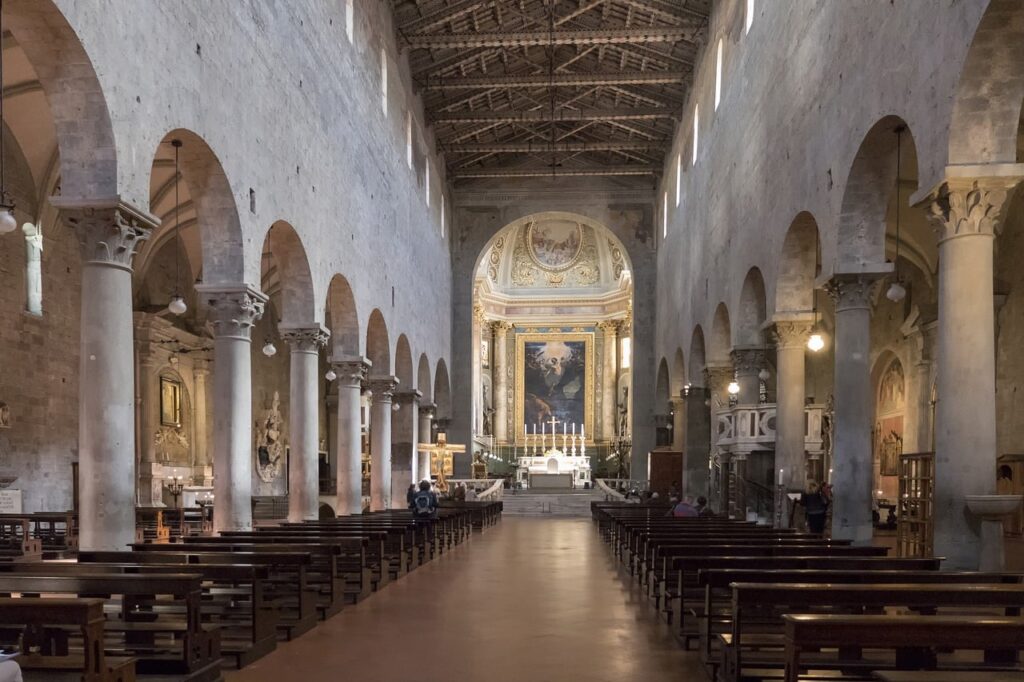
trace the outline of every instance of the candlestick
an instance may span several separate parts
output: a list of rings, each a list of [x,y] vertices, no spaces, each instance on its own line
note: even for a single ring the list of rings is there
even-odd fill
[[[573,423],[572,426],[572,431],[574,437],[576,434],[576,423]]]

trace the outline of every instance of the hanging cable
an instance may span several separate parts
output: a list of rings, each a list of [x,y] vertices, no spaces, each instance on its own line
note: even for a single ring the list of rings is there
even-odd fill
[[[0,234],[13,232],[16,228],[17,224],[14,214],[14,201],[9,197],[6,187],[4,138],[6,137],[6,127],[4,115],[4,97],[2,92],[4,71],[4,51],[0,45],[0,210]],[[4,28],[3,21],[3,1],[0,0],[0,36],[2,36]]]
[[[174,293],[168,306],[169,313],[180,316],[187,311],[187,306],[180,292],[180,250],[182,246],[180,234],[180,198],[179,194],[180,176],[179,153],[182,143],[179,139],[174,139],[170,142],[174,149],[174,209],[175,229],[174,238],[175,270]]]

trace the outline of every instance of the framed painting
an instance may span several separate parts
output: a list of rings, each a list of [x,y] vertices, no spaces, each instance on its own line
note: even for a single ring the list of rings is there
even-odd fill
[[[590,441],[594,435],[594,377],[593,334],[588,332],[573,333],[522,333],[516,335],[516,394],[515,442],[524,442],[526,431],[540,433],[543,429],[550,435],[553,423],[557,433],[562,434],[567,423],[570,434],[574,423],[578,434],[583,427]]]
[[[182,385],[180,381],[168,376],[160,376],[160,402],[161,422],[162,426],[180,427],[182,424],[181,403]]]

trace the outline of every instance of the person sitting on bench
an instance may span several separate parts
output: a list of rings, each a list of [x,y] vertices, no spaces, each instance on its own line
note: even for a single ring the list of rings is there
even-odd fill
[[[419,490],[412,498],[409,507],[416,521],[425,521],[432,520],[437,518],[438,499],[436,494],[431,491],[431,483],[425,480],[420,482],[419,486]]]

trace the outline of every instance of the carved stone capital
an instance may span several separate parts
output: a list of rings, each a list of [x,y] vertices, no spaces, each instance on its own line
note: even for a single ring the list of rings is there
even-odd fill
[[[1020,178],[1000,177],[1001,178],[960,179],[943,182],[930,196],[929,216],[940,242],[960,236],[995,236],[1002,229],[1002,217],[1007,201],[1009,190],[1018,182]]]
[[[508,331],[513,328],[513,323],[507,321],[499,320],[490,323],[493,334],[497,337],[498,336],[504,334]]]
[[[373,396],[374,404],[391,403],[395,392],[400,383],[399,379],[395,376],[383,375],[369,377],[368,384]]]
[[[325,346],[330,336],[330,332],[320,325],[306,327],[285,327],[280,329],[281,338],[288,344],[293,352],[316,353]]]
[[[360,388],[365,380],[372,365],[368,359],[363,357],[349,357],[345,358],[331,358],[330,363],[332,368],[336,374],[339,385],[351,388]]]
[[[422,392],[416,389],[409,389],[401,391],[395,391],[393,395],[393,400],[396,404],[405,405],[417,404],[422,397]]]
[[[704,378],[705,384],[711,392],[722,392],[734,378],[734,371],[732,367],[728,365],[709,365],[704,368]]]
[[[597,326],[606,336],[614,336],[618,334],[620,329],[621,324],[621,320],[610,320],[599,323]]]
[[[776,320],[772,328],[772,334],[776,347],[780,349],[786,349],[801,348],[805,346],[810,336],[813,326],[813,322],[809,320]]]
[[[825,284],[824,289],[833,300],[835,304],[836,312],[841,312],[847,310],[863,309],[870,310],[872,299],[874,298],[875,290],[881,280],[877,274],[854,274],[852,275],[837,275],[833,277]]]
[[[238,285],[200,285],[195,288],[209,308],[208,321],[212,324],[215,338],[234,338],[250,340],[252,327],[262,317],[267,296],[250,285],[240,284]]]
[[[419,410],[420,418],[424,417],[432,419],[435,415],[437,406],[433,403],[420,403]]]
[[[61,211],[61,215],[66,224],[74,230],[79,240],[83,261],[87,263],[105,265],[131,270],[134,256],[141,244],[149,238],[159,222],[156,218],[123,203],[116,202],[111,205],[62,205],[56,197],[53,202]]]
[[[757,375],[766,364],[766,354],[764,350],[760,348],[748,348],[738,347],[733,349],[730,353],[734,370],[737,375]]]

